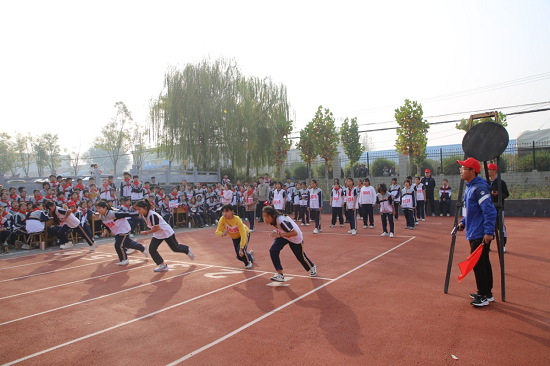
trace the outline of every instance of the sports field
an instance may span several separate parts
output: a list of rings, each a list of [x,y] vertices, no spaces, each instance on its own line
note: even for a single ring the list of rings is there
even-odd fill
[[[120,268],[111,240],[102,241],[94,253],[88,253],[88,244],[79,244],[75,250],[21,251],[0,257],[0,364],[45,365],[415,365],[548,365],[550,358],[550,238],[544,232],[550,220],[534,218],[506,218],[509,237],[506,255],[506,302],[501,301],[499,256],[494,247],[490,255],[493,266],[495,302],[483,308],[472,308],[468,294],[476,290],[473,272],[458,284],[458,262],[465,260],[470,250],[463,233],[458,236],[449,293],[443,293],[453,217],[430,217],[413,231],[404,229],[404,219],[397,220],[395,238],[381,237],[380,219],[376,218],[375,229],[358,229],[358,236],[347,235],[348,226],[329,228],[329,215],[323,215],[323,233],[312,235],[313,226],[303,226],[306,254],[317,266],[318,278],[310,278],[287,246],[281,253],[286,283],[270,282],[273,269],[268,250],[271,244],[268,225],[260,224],[252,235],[248,250],[254,250],[256,262],[249,271],[236,259],[230,238],[217,238],[212,227],[196,230],[185,229],[177,232],[178,241],[191,247],[196,256],[192,263],[186,255],[172,252],[164,243],[159,250],[170,267],[170,272],[154,273],[155,263],[138,252],[130,255],[130,266]],[[149,237],[136,237],[141,243],[148,244]]]

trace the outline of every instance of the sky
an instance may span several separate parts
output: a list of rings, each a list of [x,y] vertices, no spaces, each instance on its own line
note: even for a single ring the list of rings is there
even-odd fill
[[[502,109],[505,113],[550,105],[550,1],[399,1],[383,2],[361,1],[285,1],[271,2],[249,1],[214,1],[202,2],[168,1],[142,2],[112,0],[91,2],[51,1],[3,2],[1,27],[3,55],[0,59],[0,113],[2,132],[38,135],[47,132],[58,133],[62,150],[87,150],[101,129],[115,114],[114,103],[124,101],[136,122],[146,125],[150,100],[160,94],[166,69],[217,57],[234,58],[245,75],[270,78],[287,86],[295,134],[310,121],[319,105],[331,109],[339,124],[344,117],[357,117],[361,130],[395,126],[394,111],[407,99],[420,101],[428,123],[467,117],[474,111],[542,102],[549,104]],[[550,111],[510,117],[508,130],[511,140],[523,131],[550,127]],[[430,127],[428,146],[461,143],[463,134],[451,123]],[[396,138],[395,131],[368,132],[377,150],[392,149]],[[457,112],[461,113],[439,117],[432,117]]]

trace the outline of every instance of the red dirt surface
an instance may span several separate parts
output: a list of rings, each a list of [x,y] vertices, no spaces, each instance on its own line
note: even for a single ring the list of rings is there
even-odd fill
[[[501,302],[499,261],[495,243],[490,255],[493,267],[495,302],[483,308],[472,308],[468,294],[476,290],[473,272],[458,284],[458,263],[469,255],[469,246],[463,235],[458,235],[448,295],[443,292],[453,218],[441,217],[429,218],[413,231],[405,230],[403,220],[396,221],[396,238],[380,237],[380,219],[376,221],[374,230],[359,228],[357,237],[347,234],[348,227],[329,228],[329,217],[323,215],[323,233],[312,235],[313,226],[304,226],[305,252],[318,268],[318,278],[309,278],[288,247],[282,251],[281,258],[288,281],[282,286],[269,286],[273,268],[269,255],[269,227],[259,223],[248,247],[255,251],[256,261],[251,271],[236,259],[230,239],[216,237],[212,228],[180,231],[176,236],[180,242],[191,246],[197,258],[192,263],[186,255],[171,252],[164,243],[159,250],[171,268],[169,272],[153,273],[154,262],[135,252],[128,267],[120,267],[112,244],[100,245],[94,254],[87,254],[87,245],[68,252],[37,252],[16,257],[0,257],[0,364],[14,362],[26,365],[166,365],[176,361],[183,365],[443,365],[450,364],[547,365],[550,358],[550,238],[540,235],[550,219],[505,218],[509,236],[505,257],[507,302]]]

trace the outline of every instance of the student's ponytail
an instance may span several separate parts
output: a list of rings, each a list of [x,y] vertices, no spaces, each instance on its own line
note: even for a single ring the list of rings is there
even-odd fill
[[[52,213],[51,213],[53,221],[55,225],[59,225],[60,224],[60,220],[58,216],[57,215],[57,211],[54,209]],[[52,207],[56,208],[55,207],[55,204],[51,201],[47,201],[45,205],[45,208],[49,211],[50,208]]]
[[[147,210],[147,214],[148,214],[151,208],[151,205],[149,201],[145,199],[139,201],[135,204],[137,208],[138,207],[143,208]]]
[[[108,212],[109,211],[113,209],[112,208],[111,206],[106,200],[102,199],[95,205],[98,207],[106,208]]]

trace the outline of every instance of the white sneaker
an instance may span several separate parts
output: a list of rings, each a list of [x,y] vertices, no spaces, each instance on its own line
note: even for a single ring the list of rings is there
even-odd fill
[[[252,249],[249,253],[251,258],[251,262],[254,263],[255,261],[254,252]]]
[[[90,245],[89,252],[93,252],[95,250],[96,246],[95,242],[91,247]]]
[[[390,232],[389,237],[392,238],[394,237],[394,233],[392,232]]]
[[[164,272],[169,270],[168,266],[166,264],[163,264],[159,265],[156,269],[155,267],[154,272]]]
[[[254,228],[249,230],[251,232],[253,232],[257,229]]]
[[[244,268],[248,269],[252,268],[252,262],[250,262],[244,266],[246,267]]]
[[[387,234],[389,233],[385,232],[380,235],[383,237],[385,237],[389,235]]]
[[[148,247],[146,246],[144,246],[144,249],[143,254],[145,258],[148,258],[149,256]]]
[[[316,228],[313,230],[313,234],[318,234],[319,232],[320,231]]]
[[[370,229],[374,229],[374,226],[372,225],[369,226]]]
[[[503,249],[503,253],[507,251],[506,250],[504,246]]]
[[[188,252],[187,254],[191,261],[194,261],[195,257],[195,256],[192,252],[190,248],[189,247]]]
[[[426,221],[423,217],[422,221]]]
[[[305,226],[305,224],[303,223],[299,224],[302,226]]]
[[[369,227],[367,225],[363,225],[363,229],[367,229]]]
[[[278,273],[276,274],[270,278],[273,281],[281,282],[285,282],[285,279],[283,274]]]
[[[358,218],[361,220],[363,220],[363,217]]]
[[[28,244],[23,244],[21,248],[24,249],[30,249],[30,245]]]
[[[134,238],[134,234],[130,234],[130,238]]]
[[[336,226],[331,224],[330,227],[331,228],[335,227]]]
[[[310,226],[310,223],[306,223],[306,226]]]
[[[319,233],[322,232],[322,229],[320,228],[318,229]]]
[[[203,226],[207,227],[210,225],[206,224]]]
[[[351,233],[352,235],[356,235],[357,234],[356,230],[352,230]]]
[[[352,234],[352,231],[354,230],[348,230],[347,234],[348,232],[348,234]]]
[[[218,224],[218,220],[214,220],[216,221],[213,223]]]
[[[341,224],[340,223],[340,227],[343,227],[345,225]]]
[[[441,217],[444,215],[442,214],[438,215]]]
[[[72,243],[68,242],[68,243],[61,245],[60,244],[60,249],[66,249],[73,248],[75,245]]]
[[[132,253],[132,250],[130,249],[126,249],[126,253],[127,255]]]
[[[449,214],[445,215],[448,217],[451,215]]]
[[[312,277],[316,277],[317,276],[317,272],[316,265],[315,265],[310,269],[309,273],[311,278]]]
[[[117,264],[117,265],[122,266],[128,265],[129,264],[129,260],[127,259],[122,261],[118,263]]]

